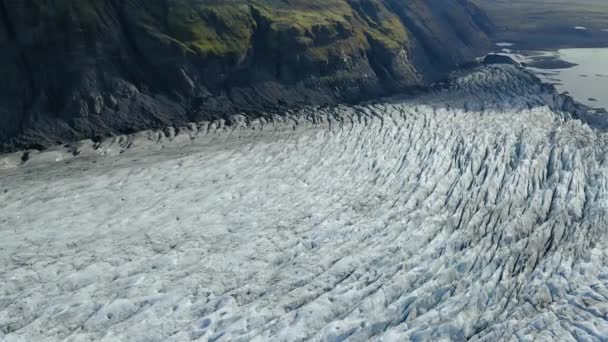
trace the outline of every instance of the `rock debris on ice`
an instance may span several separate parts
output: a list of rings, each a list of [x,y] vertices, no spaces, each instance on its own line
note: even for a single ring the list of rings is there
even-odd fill
[[[145,132],[96,144],[84,141],[69,151],[63,148],[31,155],[24,163],[18,155],[2,156],[0,176],[0,341],[237,341],[241,340],[398,341],[604,340],[608,335],[607,134],[568,110],[573,104],[543,87],[531,76],[510,66],[491,66],[464,73],[425,95],[360,106],[306,109],[269,120],[194,125],[169,132]]]

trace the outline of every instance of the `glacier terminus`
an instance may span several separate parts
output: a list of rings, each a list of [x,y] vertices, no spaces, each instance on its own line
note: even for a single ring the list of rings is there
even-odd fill
[[[229,124],[220,120],[160,131],[146,131],[96,142],[86,141],[41,152],[23,152],[0,156],[0,341],[302,341],[449,341],[605,341],[608,334],[608,137],[599,114],[590,114],[566,96],[557,93],[524,70],[508,65],[488,65],[457,73],[449,80],[416,97],[397,97],[366,104],[303,108],[253,121],[235,116]]]

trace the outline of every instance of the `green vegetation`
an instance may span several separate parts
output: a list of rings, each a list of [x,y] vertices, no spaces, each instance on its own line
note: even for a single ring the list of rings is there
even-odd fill
[[[397,16],[389,12],[379,0],[362,0],[361,3],[373,8],[373,15],[358,11],[346,0],[292,0],[276,2],[269,0],[244,0],[222,1],[198,0],[174,0],[169,2],[167,17],[167,36],[185,45],[190,51],[203,55],[223,56],[228,54],[241,55],[245,54],[251,45],[253,34],[259,29],[256,15],[267,24],[269,32],[264,32],[267,44],[277,50],[294,44],[317,60],[326,60],[333,56],[340,56],[368,49],[372,41],[388,49],[397,49],[403,47],[408,41],[407,31]]]
[[[198,53],[215,55],[238,54],[244,52],[248,48],[255,24],[247,4],[232,3],[218,4],[207,4],[186,0],[178,0],[170,3],[167,14],[168,34]]]
[[[291,39],[305,45],[310,56],[318,60],[326,60],[332,57],[340,57],[369,49],[372,41],[388,49],[398,49],[407,44],[408,39],[406,29],[397,16],[386,9],[381,1],[373,0],[365,0],[358,2],[348,2],[344,0],[290,0],[282,7],[272,7],[263,1],[255,1],[255,7],[260,9],[268,21],[272,23],[271,27],[277,37],[286,35]],[[370,13],[357,9],[354,5],[366,5]]]
[[[295,48],[298,52],[306,54],[314,60],[325,61],[331,58],[355,54],[369,49],[372,45],[394,50],[407,45],[408,37],[406,29],[398,17],[386,9],[383,0],[167,0],[147,0],[138,5],[135,12],[131,6],[129,14],[137,17],[136,24],[157,39],[178,44],[185,52],[202,56],[244,56],[251,46],[254,34],[263,29],[264,42],[273,50]],[[30,19],[35,22],[41,19],[58,26],[67,20],[78,23],[84,32],[93,33],[103,29],[117,18],[109,18],[110,8],[124,6],[120,1],[113,2],[94,0],[24,0],[28,9],[35,9],[37,16]]]

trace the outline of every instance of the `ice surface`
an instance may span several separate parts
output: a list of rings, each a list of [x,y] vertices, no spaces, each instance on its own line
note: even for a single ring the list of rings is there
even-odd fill
[[[608,335],[607,136],[561,110],[561,100],[510,66],[496,66],[463,74],[449,85],[421,97],[360,106],[307,109],[275,119],[231,125],[205,124],[162,133],[144,132],[134,136],[111,139],[98,146],[86,141],[76,147],[79,157],[69,158],[59,150],[35,163],[0,170],[0,341],[237,341],[241,340],[398,341],[604,340]],[[4,164],[15,164],[13,155]]]

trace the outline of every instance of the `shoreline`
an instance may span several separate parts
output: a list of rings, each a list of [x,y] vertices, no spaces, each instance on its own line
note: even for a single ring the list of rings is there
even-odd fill
[[[503,46],[497,46],[495,54],[507,56],[520,63],[523,67],[539,76],[543,82],[554,85],[559,92],[567,93],[579,102],[584,104],[599,113],[605,113],[608,108],[608,100],[600,90],[607,86],[608,74],[603,73],[604,67],[603,62],[606,48],[574,48],[547,50],[526,50],[515,44],[506,48],[499,49]]]

